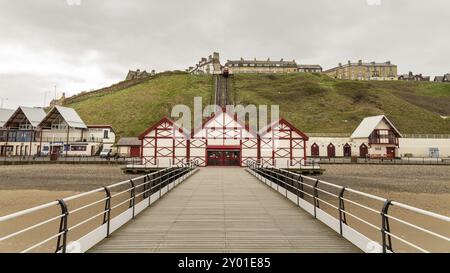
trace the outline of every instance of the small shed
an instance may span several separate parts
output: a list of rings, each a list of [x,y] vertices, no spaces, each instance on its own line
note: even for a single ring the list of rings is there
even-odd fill
[[[140,140],[136,137],[124,137],[119,139],[118,143],[116,145],[118,154],[122,156],[131,157],[140,157],[141,155],[141,146],[142,144]]]

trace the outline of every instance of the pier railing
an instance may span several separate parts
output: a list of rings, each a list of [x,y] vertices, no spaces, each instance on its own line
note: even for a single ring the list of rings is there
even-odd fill
[[[0,252],[49,252],[53,251],[58,253],[75,252],[85,252],[99,242],[140,213],[195,172],[198,165],[194,162],[189,162],[180,166],[167,168],[142,176],[65,198],[39,206],[0,217]]]
[[[280,193],[293,202],[307,211],[315,218],[323,222],[365,252],[446,252],[450,252],[450,217],[442,215],[384,198],[296,173],[270,166],[264,166],[254,161],[248,161],[247,165],[251,173],[260,180]]]

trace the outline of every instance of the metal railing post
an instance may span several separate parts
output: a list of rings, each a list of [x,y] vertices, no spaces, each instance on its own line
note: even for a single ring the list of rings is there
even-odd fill
[[[147,176],[144,176],[143,181],[143,200],[146,199],[148,194],[147,189]]]
[[[130,181],[131,187],[130,206],[128,207],[132,208],[132,217],[134,220],[135,216],[135,184],[133,180],[131,178]]]
[[[345,206],[343,198],[346,187],[343,187],[340,192],[339,195],[339,215],[340,231],[340,235],[343,236],[343,224],[347,224],[346,223]]]
[[[313,188],[313,197],[314,213],[314,217],[317,218],[317,215],[316,208],[319,207],[318,200],[317,201],[318,193],[317,188],[319,181],[320,180],[316,180],[316,181]]]
[[[111,193],[108,187],[104,187],[105,193],[106,191],[106,196],[107,198],[105,204],[105,212],[103,222],[103,224],[107,224],[107,236],[105,237],[109,237],[110,235],[110,225],[111,201]]]
[[[148,196],[149,200],[148,205],[150,208],[151,204],[151,198],[153,191],[153,183],[154,185],[153,181],[154,183],[153,179],[153,175],[147,175],[149,178],[149,198]]]
[[[387,235],[386,232],[390,233],[389,218],[385,215],[388,215],[388,211],[392,201],[387,199],[383,206],[381,213],[382,223],[381,231],[382,235],[382,243],[383,253],[386,253],[388,249],[392,252],[392,244],[391,237],[388,233]]]
[[[61,253],[66,253],[67,248],[67,244],[68,224],[68,217],[69,213],[67,205],[64,200],[60,199],[59,198],[58,202],[61,208],[61,212],[63,216],[60,222],[59,233],[64,233],[62,234],[58,235],[56,252],[61,251],[63,252]]]

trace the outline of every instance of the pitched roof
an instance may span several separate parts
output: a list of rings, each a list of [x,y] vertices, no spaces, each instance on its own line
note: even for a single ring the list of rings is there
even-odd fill
[[[369,137],[376,128],[380,122],[384,120],[385,122],[389,124],[392,129],[398,136],[402,137],[401,133],[397,130],[393,124],[387,117],[383,115],[378,116],[367,117],[363,119],[363,120],[356,129],[351,136],[351,138],[365,138]]]
[[[6,122],[11,116],[14,112],[14,110],[10,109],[6,109],[0,108],[0,128],[3,127],[3,126]]]
[[[19,107],[4,124],[5,127],[10,127],[14,123],[21,123],[24,118],[28,120],[29,123],[34,127],[38,127],[39,123],[44,119],[46,115],[45,111],[41,108],[36,108],[20,106]]]
[[[259,136],[263,136],[272,130],[272,128],[279,124],[284,124],[290,128],[295,132],[301,136],[304,140],[309,140],[309,138],[306,134],[302,132],[293,125],[283,118],[280,119],[275,121],[271,123],[264,127],[265,128],[260,129],[258,134]]]
[[[121,137],[116,145],[117,146],[141,146],[141,142],[138,137]]]
[[[76,111],[74,109],[60,106],[54,106],[41,122],[39,124],[40,127],[50,127],[52,122],[59,117],[63,117],[61,118],[67,123],[69,127],[73,128],[82,129],[86,129],[87,127]]]
[[[434,80],[436,82],[443,82],[444,76],[436,76]]]

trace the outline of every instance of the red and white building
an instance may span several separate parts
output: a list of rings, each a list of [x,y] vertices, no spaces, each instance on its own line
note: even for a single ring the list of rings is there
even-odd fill
[[[270,165],[285,168],[298,168],[306,163],[306,146],[307,136],[285,120],[281,119],[269,125],[258,133],[251,130],[234,116],[224,112],[220,112],[213,115],[203,123],[201,127],[194,129],[190,137],[186,130],[177,126],[170,118],[164,118],[139,136],[142,144],[142,164],[148,167],[164,167],[182,164],[190,160],[196,161],[201,166],[245,166],[248,159],[260,162],[265,165]]]

